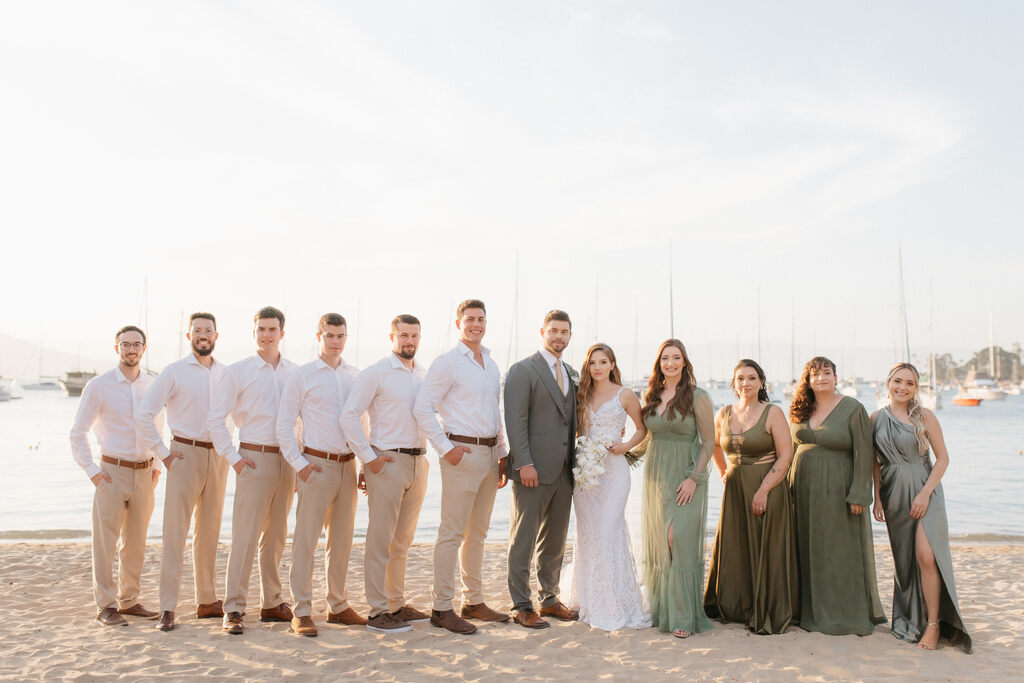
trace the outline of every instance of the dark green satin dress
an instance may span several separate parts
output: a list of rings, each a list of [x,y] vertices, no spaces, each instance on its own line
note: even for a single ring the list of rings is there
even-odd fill
[[[854,398],[844,397],[817,428],[812,429],[807,421],[790,425],[795,448],[794,460],[790,473],[797,533],[797,551],[800,574],[800,626],[806,630],[836,635],[845,634],[869,635],[876,625],[886,621],[878,596],[870,513],[872,498],[872,464],[873,452],[871,423],[863,406]],[[849,504],[863,505],[864,514],[852,515]]]
[[[792,502],[789,486],[783,479],[768,494],[765,513],[759,517],[751,511],[751,500],[776,461],[774,441],[766,426],[771,406],[765,407],[758,422],[748,430],[734,435],[731,431],[731,406],[727,407],[723,415],[719,444],[728,457],[729,468],[726,472],[722,505],[704,600],[705,613],[713,619],[744,624],[757,634],[783,633],[794,621],[799,611],[799,587]]]

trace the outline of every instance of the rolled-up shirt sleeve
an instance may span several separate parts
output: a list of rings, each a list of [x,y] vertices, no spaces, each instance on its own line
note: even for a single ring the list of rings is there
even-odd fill
[[[225,371],[215,391],[207,421],[207,427],[216,451],[233,466],[242,459],[234,446],[231,431],[227,425],[227,421],[237,398],[237,384],[231,371]]]
[[[453,445],[446,435],[436,415],[435,411],[453,384],[455,379],[454,369],[448,358],[441,356],[432,363],[423,382],[420,387],[415,401],[413,413],[423,433],[441,457],[453,449]]]
[[[305,392],[303,378],[301,372],[295,371],[290,374],[284,388],[277,414],[276,423],[276,434],[283,456],[296,472],[300,471],[311,463],[302,455],[301,450],[296,434],[296,428]]]
[[[74,460],[86,473],[90,479],[101,472],[99,467],[94,460],[88,436],[89,432],[98,416],[101,406],[101,400],[91,383],[86,385],[83,391],[73,425],[70,432],[71,449]]]
[[[146,393],[134,414],[134,418],[139,438],[145,449],[156,453],[162,461],[170,456],[170,450],[164,444],[155,419],[162,410],[175,388],[175,381],[173,373],[170,368],[165,368],[159,375]]]

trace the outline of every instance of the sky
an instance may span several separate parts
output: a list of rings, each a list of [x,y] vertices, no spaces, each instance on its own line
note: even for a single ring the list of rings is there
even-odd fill
[[[567,357],[576,363],[595,339],[612,345],[627,376],[646,371],[661,341],[673,333],[688,345],[698,377],[724,377],[741,355],[761,359],[772,380],[819,352],[840,362],[840,372],[878,378],[897,357],[899,248],[914,360],[927,352],[930,309],[935,348],[960,358],[988,344],[990,313],[996,344],[1024,341],[1021,130],[1024,8],[1019,3],[619,2],[0,2],[0,211],[3,299],[0,333],[113,363],[112,332],[125,323],[146,323],[153,367],[177,358],[183,313],[205,309],[218,315],[221,357],[234,361],[252,352],[252,313],[265,304],[285,309],[287,355],[308,361],[319,314],[337,310],[351,322],[348,357],[366,365],[388,352],[388,323],[396,313],[413,313],[423,320],[422,358],[429,359],[454,343],[453,308],[466,297],[488,302],[488,343],[501,367],[536,350],[543,313],[557,307],[573,315],[575,336]]]

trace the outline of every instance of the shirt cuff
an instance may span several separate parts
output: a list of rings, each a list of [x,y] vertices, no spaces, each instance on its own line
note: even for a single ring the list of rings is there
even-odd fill
[[[230,466],[234,467],[233,466],[242,460],[242,458],[238,452],[233,448],[225,454],[225,458]]]
[[[356,456],[364,463],[368,463],[374,461],[378,456],[371,447],[354,449]]]
[[[85,471],[90,480],[96,475],[101,473],[102,471],[94,462],[90,462],[90,464],[85,467]]]
[[[161,440],[156,446],[155,450],[157,455],[161,460],[165,460],[170,455],[170,451]]]

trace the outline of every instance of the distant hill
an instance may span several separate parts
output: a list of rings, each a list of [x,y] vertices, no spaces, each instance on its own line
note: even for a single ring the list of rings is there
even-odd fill
[[[21,382],[34,382],[40,374],[40,347],[36,344],[8,335],[0,333],[0,376],[17,378]],[[109,357],[105,359],[89,357],[53,350],[44,350],[42,360],[42,375],[57,377],[70,370],[91,370],[102,372],[112,367],[116,360],[112,350]]]

